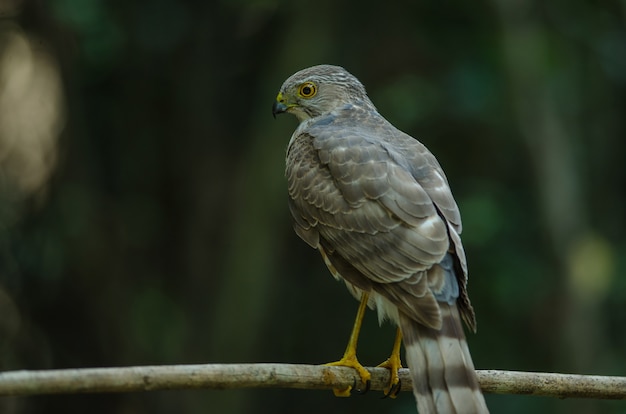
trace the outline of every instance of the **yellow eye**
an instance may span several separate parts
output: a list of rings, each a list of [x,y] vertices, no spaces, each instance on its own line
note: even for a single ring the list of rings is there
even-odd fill
[[[299,90],[298,92],[300,96],[306,98],[310,98],[314,96],[317,92],[317,87],[314,83],[310,82],[307,82],[300,85]]]

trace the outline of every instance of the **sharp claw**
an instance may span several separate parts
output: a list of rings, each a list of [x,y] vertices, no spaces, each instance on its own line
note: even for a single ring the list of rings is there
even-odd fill
[[[371,382],[372,381],[368,380],[365,383],[365,388],[364,390],[358,389],[354,390],[359,394],[361,394],[361,395],[366,393],[370,390]]]
[[[383,397],[381,397],[381,399],[392,398],[392,399],[396,398],[399,394],[401,390],[401,381],[399,378],[396,384],[392,385],[388,391],[384,393]]]
[[[402,380],[398,379],[398,383],[393,387],[393,389],[389,391],[393,393],[392,398],[394,398],[398,396],[401,390],[401,381]]]

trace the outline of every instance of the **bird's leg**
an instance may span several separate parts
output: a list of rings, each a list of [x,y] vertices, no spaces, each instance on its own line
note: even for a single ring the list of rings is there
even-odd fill
[[[392,352],[389,358],[378,366],[390,369],[390,379],[389,386],[384,389],[384,398],[389,397],[396,398],[400,390],[401,386],[400,380],[398,374],[398,370],[402,368],[400,356],[400,351],[402,340],[402,333],[399,327],[398,327],[393,347]]]
[[[363,292],[355,321],[346,350],[342,358],[338,361],[329,363],[324,365],[331,366],[344,366],[356,369],[359,374],[361,381],[365,386],[365,391],[369,389],[371,374],[366,370],[364,366],[359,363],[356,356],[356,350],[359,334],[369,297],[368,293]],[[349,386],[345,389],[332,389],[336,397],[345,397],[349,396],[353,386]]]

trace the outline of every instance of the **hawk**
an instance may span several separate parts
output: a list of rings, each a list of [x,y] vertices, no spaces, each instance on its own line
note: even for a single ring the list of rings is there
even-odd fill
[[[284,82],[273,105],[273,114],[291,113],[300,121],[288,144],[286,156],[286,176],[288,183],[289,206],[297,235],[320,252],[332,275],[344,282],[351,293],[361,303],[346,352],[341,360],[330,364],[354,367],[364,384],[368,385],[370,374],[356,359],[357,338],[366,306],[376,309],[380,321],[387,319],[399,326],[391,357],[381,365],[391,369],[391,382],[385,393],[394,397],[399,390],[400,345],[403,340],[419,413],[487,413],[488,409],[480,390],[462,326],[462,319],[473,332],[476,327],[474,312],[467,293],[467,264],[460,236],[462,228],[460,213],[441,166],[429,150],[417,140],[396,128],[378,113],[361,82],[341,66],[319,65],[299,71]],[[350,395],[351,386],[346,390],[335,390],[336,395]]]

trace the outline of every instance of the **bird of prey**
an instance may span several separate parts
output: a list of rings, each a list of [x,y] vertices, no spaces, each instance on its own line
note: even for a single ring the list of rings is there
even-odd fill
[[[377,309],[380,322],[388,318],[399,327],[391,357],[381,365],[391,369],[391,381],[385,393],[394,397],[399,390],[400,344],[404,341],[406,357],[411,374],[419,413],[487,413],[488,409],[480,390],[460,319],[474,332],[476,326],[474,312],[467,293],[467,264],[460,236],[462,227],[460,214],[441,166],[429,150],[417,140],[396,128],[378,113],[361,82],[342,67],[320,64],[295,73],[284,82],[273,105],[273,114],[292,113],[300,123],[289,141],[286,157],[286,176],[288,183],[289,205],[297,235],[314,248],[318,249],[333,276],[344,281],[349,290],[361,303],[347,348],[342,360],[329,364],[355,367],[363,384],[369,384],[370,374],[357,360],[356,348],[361,322],[367,306]],[[352,387],[345,390],[335,390],[335,395],[349,395]]]

